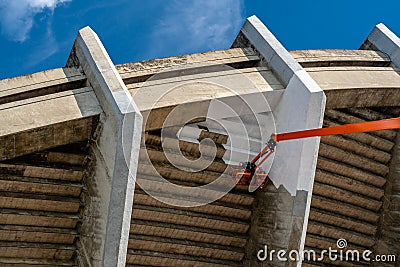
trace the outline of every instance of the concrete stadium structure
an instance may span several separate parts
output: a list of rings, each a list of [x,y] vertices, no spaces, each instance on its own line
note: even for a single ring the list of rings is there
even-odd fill
[[[400,116],[400,39],[382,24],[376,26],[358,50],[315,50],[287,51],[256,16],[247,19],[230,49],[118,65],[114,65],[96,34],[88,27],[80,30],[65,67],[0,81],[0,262],[0,266],[282,266],[397,266],[395,262],[333,261],[329,259],[282,262],[277,259],[262,261],[256,255],[265,247],[276,250],[321,250],[337,247],[337,239],[347,240],[347,249],[370,250],[375,254],[400,255],[400,137],[395,130],[307,139],[279,144],[273,160],[265,165],[271,179],[265,188],[250,192],[246,186],[228,186],[233,183],[226,171],[238,161],[255,154],[274,131],[283,132],[395,117]],[[237,116],[222,112],[219,103],[233,111]],[[184,187],[177,191],[170,183]],[[202,187],[215,181],[214,187]],[[249,118],[254,115],[260,124]],[[242,136],[242,127],[248,136]]]

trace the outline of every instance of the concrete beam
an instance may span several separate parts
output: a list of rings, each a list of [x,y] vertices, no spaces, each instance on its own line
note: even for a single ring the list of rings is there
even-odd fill
[[[92,89],[88,87],[77,89],[13,102],[0,105],[0,141],[3,145],[0,149],[0,160],[5,160],[32,153],[75,142],[84,141],[90,138],[94,121],[102,111],[100,106]]]
[[[127,85],[135,82],[145,81],[150,77],[159,73],[163,72],[163,78],[165,78],[167,72],[171,70],[179,70],[177,66],[185,66],[185,73],[192,67],[197,67],[202,66],[208,67],[217,65],[242,66],[247,66],[247,67],[256,65],[260,59],[258,55],[251,49],[244,49],[238,48],[236,49],[232,49],[200,53],[176,56],[165,58],[141,61],[139,62],[128,63],[116,65],[117,70]]]
[[[94,175],[87,181],[88,193],[84,198],[88,200],[85,204],[84,217],[80,241],[80,252],[78,256],[80,261],[91,266],[125,266],[128,241],[138,158],[142,128],[142,116],[96,33],[87,27],[80,30],[66,66],[79,66],[85,74],[97,97],[104,112],[100,117],[100,126],[96,143],[92,145],[92,152],[95,157]]]
[[[382,23],[380,24],[376,25],[369,35],[366,40],[362,45],[360,49],[369,49],[378,50],[388,55],[393,64],[400,69],[400,38],[391,31]]]
[[[8,103],[21,100],[64,91],[80,88],[85,86],[86,78],[85,76],[81,74],[79,70],[75,68],[59,68],[17,77],[6,79],[0,81],[0,104]]]
[[[367,50],[352,50],[332,49],[327,50],[300,50],[290,51],[290,53],[295,59],[303,68],[318,67],[348,66],[371,66],[382,67],[390,65],[390,60],[387,55],[379,51]]]
[[[256,232],[251,243],[248,257],[251,265],[257,266],[261,264],[257,259],[254,252],[262,249],[266,241],[281,248],[302,250],[304,246],[313,186],[319,145],[319,138],[314,138],[298,141],[291,141],[278,144],[272,166],[269,175],[276,188],[267,187],[264,191],[262,198],[269,199],[274,196],[278,202],[285,201],[284,205],[275,205],[262,200],[255,211],[258,217],[268,217],[271,212],[277,215],[272,219],[277,223],[285,225],[281,235],[276,233],[272,236],[260,236]],[[254,47],[262,56],[264,62],[272,69],[274,73],[286,86],[283,96],[278,101],[273,109],[277,132],[283,132],[322,127],[326,98],[323,91],[318,85],[256,16],[252,16],[246,21],[232,47]],[[269,219],[255,221],[254,229],[269,226],[264,225]]]
[[[390,106],[397,106],[400,101],[400,75],[391,67],[349,67],[327,67],[307,68],[308,73],[318,84],[324,91],[327,97],[326,109],[338,108],[357,107]]]

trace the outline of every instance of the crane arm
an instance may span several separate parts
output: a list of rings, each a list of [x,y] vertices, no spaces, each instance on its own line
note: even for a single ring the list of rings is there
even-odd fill
[[[375,121],[363,122],[359,123],[349,124],[324,128],[320,128],[308,130],[297,131],[285,133],[274,134],[270,137],[276,142],[299,139],[312,137],[333,135],[342,134],[348,134],[355,133],[368,132],[382,130],[386,130],[400,128],[400,118],[394,118],[388,119]]]

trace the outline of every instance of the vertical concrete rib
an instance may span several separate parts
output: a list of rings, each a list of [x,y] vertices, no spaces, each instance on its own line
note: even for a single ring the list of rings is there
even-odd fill
[[[233,46],[236,47],[251,46],[261,54],[264,62],[286,86],[285,92],[274,111],[277,132],[284,132],[321,127],[322,125],[326,99],[324,92],[267,28],[255,15],[247,19]],[[273,211],[279,217],[281,213],[283,218],[275,218],[275,223],[284,221],[290,225],[288,230],[282,237],[274,236],[274,238],[288,239],[286,243],[287,249],[296,249],[303,250],[306,232],[313,185],[319,146],[319,138],[312,138],[303,140],[286,142],[278,144],[274,161],[270,173],[270,177],[278,191],[277,201],[281,201],[283,187],[286,192],[286,198],[291,204],[290,212],[279,210],[279,205],[274,207],[262,207],[264,212]],[[264,197],[269,197],[273,194],[269,191]],[[265,244],[258,244],[260,249]],[[272,203],[270,200],[265,203]],[[275,240],[270,240],[272,244]],[[247,255],[253,257],[255,255]]]
[[[88,203],[85,203],[85,218],[82,224],[81,243],[82,248],[85,265],[94,266],[125,266],[136,174],[142,127],[142,116],[96,33],[87,27],[80,30],[67,63],[68,66],[79,66],[87,77],[88,82],[93,88],[103,110],[100,120],[101,127],[97,141],[93,148],[95,159],[94,174],[89,183],[89,190]]]
[[[400,69],[400,38],[391,31],[382,23],[381,24],[376,25],[369,35],[366,40],[361,47],[361,49],[369,49],[378,50],[388,55],[393,64]]]
[[[380,255],[391,254],[395,252],[397,259],[399,256],[400,246],[398,241],[400,232],[395,229],[398,224],[396,221],[399,216],[400,210],[400,194],[399,190],[400,178],[400,134],[397,133],[396,143],[392,151],[393,156],[390,168],[390,172],[387,177],[387,181],[385,188],[384,204],[382,210],[380,223],[379,225],[376,243],[373,249],[376,255]],[[391,31],[382,23],[376,25],[362,45],[360,49],[369,49],[381,51],[389,57],[395,67],[400,68],[400,38]],[[381,266],[381,263],[373,263],[372,266]]]

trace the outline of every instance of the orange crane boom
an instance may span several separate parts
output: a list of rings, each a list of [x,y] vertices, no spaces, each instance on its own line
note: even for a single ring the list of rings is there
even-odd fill
[[[393,118],[391,119],[379,120],[375,121],[363,122],[330,127],[305,130],[283,133],[276,133],[271,135],[271,139],[267,142],[266,146],[255,156],[251,162],[247,162],[241,163],[239,167],[242,169],[235,173],[234,176],[235,181],[242,185],[244,184],[249,185],[252,178],[256,173],[256,180],[265,179],[265,181],[261,184],[261,188],[266,184],[266,175],[262,170],[260,166],[274,152],[277,143],[283,141],[294,140],[306,138],[324,136],[342,134],[346,134],[368,132],[382,130],[396,129],[400,128],[400,118]]]
[[[400,128],[400,118],[393,118],[389,119],[374,121],[364,122],[330,127],[307,130],[276,134],[274,134],[270,137],[277,142],[304,138],[342,134],[346,134],[384,130]]]

